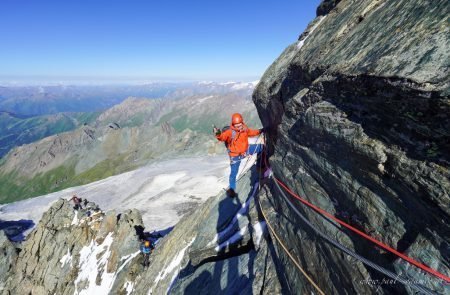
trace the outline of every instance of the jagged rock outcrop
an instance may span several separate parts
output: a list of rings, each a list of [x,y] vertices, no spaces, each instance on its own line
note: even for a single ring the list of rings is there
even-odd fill
[[[182,219],[169,234],[156,244],[156,248],[150,257],[150,267],[146,270],[142,265],[142,257],[139,250],[143,227],[141,215],[136,209],[119,214],[113,211],[103,213],[93,202],[81,211],[76,211],[68,201],[60,199],[44,214],[40,222],[23,243],[14,245],[0,235],[0,247],[8,254],[1,258],[0,274],[6,274],[2,277],[3,287],[2,294],[37,294],[167,294],[269,294],[280,294],[285,285],[280,274],[274,248],[256,204],[259,186],[255,166],[248,165],[250,172],[244,175],[239,182],[238,198],[230,199],[224,192],[207,200],[199,209]]]
[[[448,1],[411,1],[377,0],[349,1],[326,1],[318,12],[319,16],[311,23],[299,41],[289,46],[265,73],[254,93],[253,98],[264,126],[269,126],[270,161],[275,175],[296,192],[329,212],[445,275],[450,276],[450,199],[449,144],[450,116],[448,67],[449,53]],[[398,282],[383,284],[383,275],[348,256],[315,234],[295,213],[284,200],[272,181],[266,193],[271,201],[271,207],[284,214],[275,215],[276,228],[305,268],[326,293],[354,294],[387,293],[414,293],[412,287]],[[395,273],[403,275],[438,293],[449,293],[449,287],[442,280],[424,272],[391,254],[374,247],[371,243],[338,226],[334,226],[314,212],[292,199],[307,219],[322,231],[356,252]],[[287,262],[285,269],[288,285],[297,292],[310,293],[314,289],[291,263]]]
[[[17,256],[16,248],[15,247],[12,242],[8,239],[4,231],[0,231],[0,265],[3,267],[0,267],[0,278],[6,278],[13,267],[13,265]],[[4,282],[3,279],[0,283],[0,289],[4,286]]]
[[[89,209],[76,212],[68,201],[60,199],[45,213],[36,228],[29,235],[26,241],[18,245],[18,255],[7,255],[8,259],[14,262],[2,264],[0,268],[1,274],[6,272],[6,276],[2,276],[3,288],[1,294],[50,294],[105,294],[109,292],[116,294],[120,291],[127,280],[131,280],[133,273],[133,266],[129,262],[139,254],[139,244],[135,227],[142,226],[142,219],[140,213],[135,210],[130,210],[119,215],[112,211],[105,213],[97,209],[96,205],[92,203],[88,204]],[[11,250],[11,245],[6,246]],[[91,213],[88,217],[87,211]]]

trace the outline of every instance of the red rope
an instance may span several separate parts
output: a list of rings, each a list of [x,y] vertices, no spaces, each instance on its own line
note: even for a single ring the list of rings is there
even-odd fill
[[[379,241],[359,230],[355,228],[341,220],[324,210],[310,203],[290,190],[287,186],[274,176],[272,177],[292,196],[300,201],[304,204],[313,209],[319,213],[337,222],[348,229],[356,233],[366,239],[374,243],[380,247],[392,253],[406,261],[427,272],[449,283],[450,282],[450,278],[443,274],[417,261],[410,257],[399,252],[395,249]]]

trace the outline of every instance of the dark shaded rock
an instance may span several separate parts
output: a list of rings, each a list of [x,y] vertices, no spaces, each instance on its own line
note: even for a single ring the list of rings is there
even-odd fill
[[[35,225],[33,221],[31,220],[26,220],[8,221],[0,220],[0,231],[3,231],[10,241],[17,242],[23,241],[25,237],[24,233]]]
[[[327,14],[333,9],[337,6],[336,5],[341,1],[339,0],[323,0],[319,5],[316,10],[316,15],[319,16],[323,16]]]

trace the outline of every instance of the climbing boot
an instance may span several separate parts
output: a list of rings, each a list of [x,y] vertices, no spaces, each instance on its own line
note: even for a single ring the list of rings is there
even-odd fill
[[[232,198],[236,197],[236,192],[231,188],[226,191],[227,192],[227,196],[231,197]]]

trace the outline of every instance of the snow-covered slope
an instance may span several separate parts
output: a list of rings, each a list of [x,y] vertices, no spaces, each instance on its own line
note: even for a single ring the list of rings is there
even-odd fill
[[[133,171],[110,177],[100,181],[77,187],[69,188],[61,191],[38,197],[0,206],[0,220],[13,220],[24,219],[33,220],[36,224],[44,212],[50,207],[52,203],[60,198],[70,199],[73,193],[96,203],[106,210],[114,209],[119,212],[129,209],[137,208],[142,212],[144,224],[150,229],[161,230],[174,225],[183,215],[193,209],[209,197],[214,195],[227,186],[229,165],[226,155],[221,156],[201,157],[168,160],[156,163]]]

